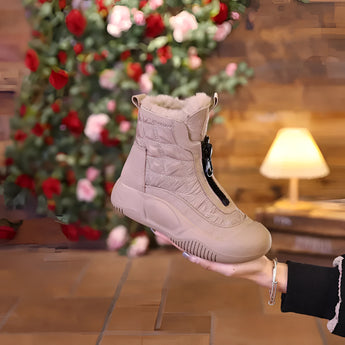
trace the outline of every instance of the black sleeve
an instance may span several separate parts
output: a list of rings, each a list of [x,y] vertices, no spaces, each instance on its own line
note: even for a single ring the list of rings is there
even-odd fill
[[[324,318],[330,320],[327,325],[329,330],[333,333],[338,335],[345,336],[345,308],[342,304],[342,299],[345,303],[345,284],[342,284],[343,277],[342,273],[343,257],[339,257],[334,260],[334,267],[325,267],[291,262],[287,262],[288,266],[288,273],[287,292],[282,294],[281,307],[281,312],[292,312]]]

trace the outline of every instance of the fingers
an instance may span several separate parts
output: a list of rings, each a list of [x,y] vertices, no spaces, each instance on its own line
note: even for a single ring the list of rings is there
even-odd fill
[[[155,235],[156,236],[168,242],[175,247],[181,251],[183,251],[183,249],[178,246],[168,238],[168,237],[157,231],[155,231],[151,229],[152,231]]]
[[[207,270],[213,271],[224,275],[229,276],[233,275],[235,271],[234,266],[231,264],[226,264],[214,262],[209,261],[189,254],[185,252],[182,255],[190,261],[194,263],[198,264]]]

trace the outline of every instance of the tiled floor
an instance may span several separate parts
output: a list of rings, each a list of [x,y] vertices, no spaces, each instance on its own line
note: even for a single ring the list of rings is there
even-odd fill
[[[325,320],[293,314],[282,314],[279,310],[279,301],[273,308],[267,305],[267,291],[243,280],[230,279],[205,270],[187,261],[174,249],[164,249],[153,251],[148,255],[140,258],[128,259],[106,251],[56,250],[44,248],[33,248],[24,246],[0,249],[0,345],[195,345],[333,345],[345,344],[345,339],[331,335],[327,332]]]

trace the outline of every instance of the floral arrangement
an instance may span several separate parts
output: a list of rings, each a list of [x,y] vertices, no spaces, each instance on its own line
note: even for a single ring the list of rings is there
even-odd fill
[[[115,215],[109,202],[109,198],[113,185],[120,173],[134,137],[137,111],[130,101],[132,95],[137,93],[168,94],[179,97],[186,97],[201,91],[211,94],[215,91],[234,92],[239,85],[244,85],[252,74],[252,70],[243,62],[237,64],[232,62],[217,75],[209,75],[205,61],[214,51],[218,44],[228,36],[246,9],[246,0],[165,0],[97,0],[93,1],[77,0],[23,0],[28,20],[32,27],[32,39],[24,61],[30,72],[23,80],[16,113],[11,123],[13,144],[7,149],[6,162],[8,175],[3,185],[3,190],[7,206],[18,208],[33,200],[37,203],[37,213],[52,216],[62,223],[61,228],[69,240],[76,241],[82,236],[90,240],[96,240],[102,236],[108,236],[107,242],[110,249],[126,251],[130,255],[138,255],[146,251],[150,241],[147,231],[140,225]]]

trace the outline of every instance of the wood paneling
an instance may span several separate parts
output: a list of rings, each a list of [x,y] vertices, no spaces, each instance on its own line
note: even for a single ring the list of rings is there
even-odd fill
[[[269,203],[287,192],[288,185],[286,180],[270,180],[260,175],[259,167],[279,128],[289,126],[308,127],[312,133],[330,167],[330,175],[322,179],[300,181],[300,196],[315,199],[343,198],[345,194],[345,107],[345,45],[344,4],[332,2],[304,4],[298,1],[274,3],[270,0],[262,0],[254,3],[253,14],[253,30],[247,30],[245,17],[210,61],[211,72],[215,72],[230,62],[244,60],[255,69],[255,77],[234,96],[220,95],[220,102],[225,123],[212,128],[210,134],[214,147],[214,164],[216,176],[238,204],[243,206],[250,214],[255,206]],[[217,64],[213,63],[215,59],[219,59]]]

